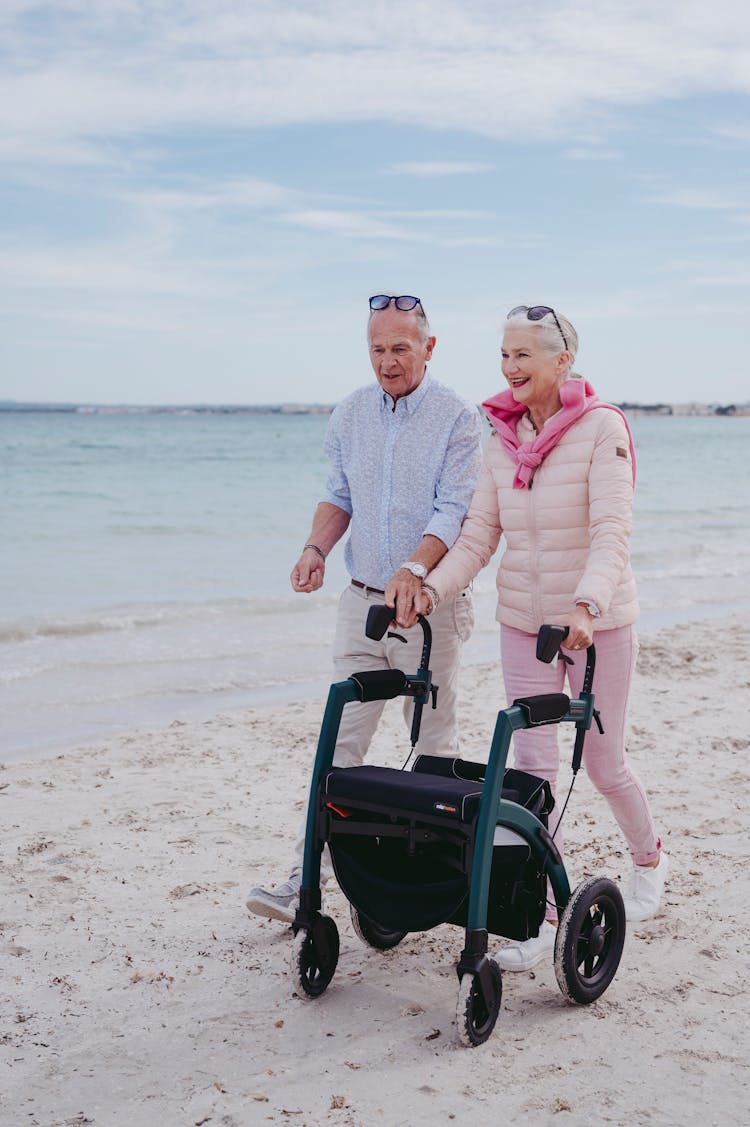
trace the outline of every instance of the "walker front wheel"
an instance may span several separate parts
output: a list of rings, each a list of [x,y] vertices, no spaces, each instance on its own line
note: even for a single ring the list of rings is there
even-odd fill
[[[353,927],[358,938],[366,944],[376,949],[383,950],[388,950],[398,945],[408,932],[400,930],[389,930],[380,926],[368,917],[360,912],[354,905],[350,903],[350,914]]]
[[[556,937],[554,963],[558,984],[564,996],[577,1003],[588,1004],[600,997],[610,984],[618,968],[624,944],[626,926],[623,899],[618,886],[609,878],[593,877],[582,883],[573,893],[560,918]]]
[[[502,980],[500,970],[494,960],[488,959],[491,984],[490,997],[486,999],[478,975],[467,973],[460,980],[456,1012],[456,1021],[458,1036],[461,1043],[469,1047],[481,1045],[489,1038],[495,1026],[500,1012],[502,996]]]
[[[291,961],[292,974],[297,994],[302,998],[314,998],[319,996],[325,991],[335,972],[339,954],[339,937],[335,922],[329,916],[318,916],[312,929],[301,927],[294,937]]]

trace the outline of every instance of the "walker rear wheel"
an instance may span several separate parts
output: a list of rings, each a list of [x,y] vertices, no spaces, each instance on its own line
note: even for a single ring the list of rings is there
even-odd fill
[[[491,982],[491,997],[486,999],[482,990],[479,976],[469,973],[464,975],[460,981],[456,1012],[456,1021],[458,1036],[461,1043],[469,1047],[481,1045],[489,1038],[495,1026],[500,1012],[502,996],[502,980],[500,970],[494,960],[488,959]]]
[[[312,929],[301,927],[294,937],[291,961],[291,967],[296,991],[300,998],[314,998],[319,996],[325,991],[335,972],[339,954],[339,937],[335,922],[328,916],[319,916]]]
[[[556,936],[554,964],[558,984],[564,996],[577,1003],[586,1004],[593,1002],[607,989],[617,971],[623,950],[626,926],[623,899],[618,886],[608,878],[594,877],[584,882],[575,890],[561,916]]]
[[[394,931],[383,928],[361,912],[350,902],[350,916],[355,933],[362,942],[376,949],[383,950],[388,950],[398,945],[408,932],[400,930]]]

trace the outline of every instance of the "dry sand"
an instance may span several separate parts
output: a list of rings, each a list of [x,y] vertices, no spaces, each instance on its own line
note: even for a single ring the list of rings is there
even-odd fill
[[[322,700],[216,717],[208,723],[183,724],[0,769],[0,817],[3,828],[0,964],[2,975],[0,1122],[8,1127],[94,1123],[99,1127],[290,1123],[296,1125],[518,1124],[569,1127],[591,1123],[668,1125],[750,1123],[747,903],[750,710],[750,629],[732,621],[675,627],[643,639],[631,717],[630,756],[646,784],[673,868],[663,909],[654,921],[629,927],[622,963],[610,989],[590,1008],[564,1002],[551,964],[504,978],[503,1010],[492,1038],[477,1050],[461,1048],[455,1038],[456,974],[463,932],[447,926],[408,938],[386,955],[365,947],[355,938],[341,891],[327,893],[327,908],[342,933],[339,967],[326,994],[314,1002],[295,997],[289,972],[291,930],[247,915],[243,902],[249,884],[286,876],[294,831],[302,811],[323,704]],[[565,817],[571,884],[595,872],[622,879],[630,868],[621,836],[601,799],[581,777]],[[462,676],[463,754],[485,757],[500,696],[497,666],[466,667]],[[370,761],[400,766],[406,745],[395,703],[378,733]]]

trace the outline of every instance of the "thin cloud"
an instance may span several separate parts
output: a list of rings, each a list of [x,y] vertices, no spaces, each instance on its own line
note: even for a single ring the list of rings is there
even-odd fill
[[[691,260],[675,260],[664,266],[664,271],[678,276],[683,283],[693,288],[700,286],[714,287],[750,287],[750,266],[745,262],[729,262],[725,260],[715,262],[693,259]]]
[[[62,291],[68,293],[84,291],[93,293],[170,295],[206,297],[212,293],[212,283],[200,270],[188,271],[183,264],[166,262],[149,248],[138,244],[112,243],[95,248],[77,248],[75,256],[71,255],[70,247],[63,245],[41,249],[11,248],[0,251],[0,274],[15,287]]]
[[[565,150],[563,154],[564,158],[575,161],[591,161],[595,162],[600,161],[616,161],[622,159],[622,154],[616,150],[603,148],[576,147]]]
[[[716,126],[712,129],[713,134],[724,140],[726,140],[744,145],[750,144],[750,126],[741,122],[740,124],[724,124]]]
[[[285,213],[280,218],[287,223],[305,228],[318,233],[327,233],[348,239],[385,240],[404,242],[423,242],[429,237],[410,228],[392,225],[376,217],[351,211],[310,209]]]
[[[147,209],[177,213],[220,209],[230,206],[255,210],[287,206],[298,197],[298,193],[278,184],[252,178],[220,182],[212,181],[212,188],[200,187],[182,189],[146,189],[123,194],[122,198]]]
[[[327,209],[303,209],[284,213],[280,217],[282,221],[302,227],[314,232],[335,235],[348,239],[382,240],[401,242],[429,243],[447,247],[500,245],[504,241],[491,234],[469,235],[455,232],[456,226],[468,221],[486,221],[492,217],[486,212],[455,209],[435,209],[404,211],[395,210],[376,215],[360,211]],[[424,224],[432,225],[426,231]]]
[[[729,211],[740,209],[746,207],[746,197],[741,197],[736,191],[719,187],[703,188],[686,188],[675,188],[675,189],[653,196],[653,202],[672,207],[696,210]]]
[[[426,162],[404,162],[390,166],[384,173],[388,175],[400,175],[421,178],[434,178],[450,176],[470,175],[493,171],[494,165],[486,163],[465,161],[443,162],[436,161]]]
[[[387,213],[393,218],[420,219],[428,220],[435,219],[478,220],[485,220],[490,216],[490,212],[473,209],[423,209],[406,211],[396,210]]]

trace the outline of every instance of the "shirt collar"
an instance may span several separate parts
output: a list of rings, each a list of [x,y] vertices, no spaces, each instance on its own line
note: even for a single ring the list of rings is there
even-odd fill
[[[401,397],[397,402],[402,402],[407,413],[412,414],[419,408],[429,388],[431,380],[427,367],[425,373],[419,384],[409,395]],[[381,394],[381,406],[389,411],[393,411],[394,407],[392,396],[380,388]]]

